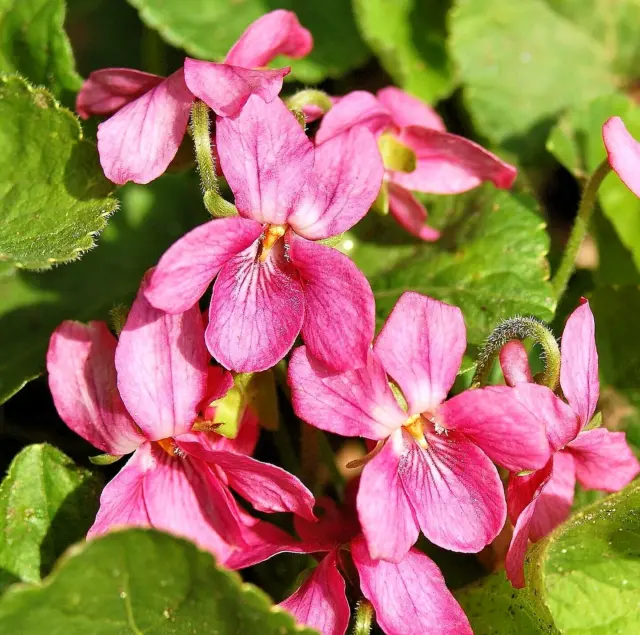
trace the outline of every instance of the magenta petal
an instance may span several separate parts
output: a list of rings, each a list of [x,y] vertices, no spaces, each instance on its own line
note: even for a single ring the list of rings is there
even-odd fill
[[[132,527],[152,527],[144,498],[143,485],[144,478],[151,462],[151,443],[147,442],[140,446],[114,478],[104,487],[100,497],[100,507],[95,520],[87,535],[88,538],[99,536],[115,528]]]
[[[544,468],[535,472],[531,475],[519,477],[514,476],[510,478],[507,495],[510,502],[510,517],[517,511],[517,522],[515,523],[513,535],[505,561],[506,574],[514,587],[523,588],[526,583],[524,573],[524,563],[530,532],[531,524],[536,508],[538,498],[544,489],[551,475],[553,463],[551,459]]]
[[[192,457],[172,457],[157,444],[152,444],[149,460],[149,466],[144,481],[144,495],[148,513],[153,527],[188,539],[214,554],[220,560],[227,559],[235,545],[243,546],[243,529],[236,503],[226,488],[206,464]]]
[[[406,469],[404,456],[409,450],[412,441],[404,439],[402,431],[398,430],[389,438],[380,452],[366,464],[362,473],[357,498],[357,507],[358,515],[371,557],[375,559],[383,559],[393,562],[399,562],[418,539],[419,531],[418,520],[409,499],[410,493],[406,491],[402,472]]]
[[[265,262],[260,262],[257,257],[258,243],[256,242],[226,263],[220,272],[214,286],[206,332],[206,344],[214,358],[225,367],[236,372],[256,372],[265,370],[276,364],[289,351],[302,327],[305,315],[304,294],[297,272],[285,258],[281,245],[275,245]]]
[[[116,349],[115,360],[118,377],[118,389],[127,408],[138,425],[150,440],[159,440],[188,432],[196,419],[200,403],[206,395],[209,357],[204,342],[204,329],[201,316],[197,306],[181,314],[171,315],[151,307],[140,290],[130,310]]]
[[[309,239],[322,239],[340,234],[355,225],[367,212],[379,193],[384,172],[383,164],[375,139],[371,133],[364,128],[358,127],[323,144],[316,149],[313,179],[303,193],[288,221],[296,233]]]
[[[523,344],[517,340],[511,340],[504,345],[500,351],[499,356],[500,363],[506,384],[512,387],[520,383],[533,383],[533,379],[529,365],[528,356],[527,352]]]
[[[268,65],[277,55],[283,55],[295,59],[306,56],[311,50],[313,46],[313,39],[311,33],[305,28],[301,26],[295,13],[291,11],[275,10],[264,15],[249,25],[230,50],[225,60],[226,63],[251,68],[262,67]]]
[[[316,502],[316,508],[321,510],[320,517],[316,522],[311,522],[298,516],[294,518],[294,525],[296,532],[305,543],[311,545],[324,545],[327,552],[336,546],[346,544],[355,536],[362,533],[358,522],[355,507],[341,508],[331,499],[327,497],[321,497]]]
[[[353,541],[351,546],[353,559],[359,574],[362,593],[371,602],[375,609],[377,622],[387,635],[407,635],[408,633],[436,635],[474,635],[462,609],[447,588],[443,577],[437,566],[425,555],[416,549],[411,549],[401,561],[395,564],[370,558],[364,539],[360,538]]]
[[[345,591],[345,583],[337,568],[337,551],[331,551],[320,563],[298,590],[282,602],[279,606],[294,615],[298,624],[313,628],[323,635],[345,635],[350,619],[350,610]]]
[[[183,70],[180,69],[156,86],[125,106],[110,118],[98,126],[98,146],[100,161],[106,176],[115,183],[123,184],[129,181],[144,184],[149,182],[163,174],[175,156],[184,136],[189,118],[193,98],[184,81]]]
[[[595,339],[595,325],[594,318],[588,303],[584,302],[569,317],[565,326],[561,340],[561,355],[560,382],[563,394],[580,420],[582,428],[592,419],[599,397],[598,358]]]
[[[602,135],[611,166],[622,181],[636,196],[640,197],[640,145],[631,135],[626,128],[624,123],[620,117],[611,117],[603,126]]]
[[[329,368],[340,371],[347,370],[364,364],[373,338],[375,326],[375,302],[369,283],[366,278],[349,258],[335,249],[294,236],[291,242],[290,258],[299,273],[304,293],[305,317],[302,327],[302,335],[309,352]]]
[[[435,110],[417,98],[394,86],[390,86],[377,91],[377,97],[380,104],[392,115],[394,124],[399,128],[404,128],[410,126],[419,126],[424,128],[445,131],[446,128],[442,120]]]
[[[189,89],[195,96],[203,101],[218,115],[222,117],[232,117],[238,114],[249,98],[253,94],[259,95],[265,102],[270,102],[276,98],[282,89],[283,79],[291,70],[287,68],[275,70],[255,70],[229,64],[200,61],[186,57],[184,67],[185,81]]]
[[[235,197],[235,203],[241,215],[263,223],[284,224],[293,210],[302,190],[311,177],[314,161],[314,148],[296,119],[279,98],[267,104],[258,95],[251,95],[237,117],[218,118],[216,129],[216,140],[222,170]]]
[[[374,95],[365,91],[353,91],[340,99],[324,117],[321,123],[315,138],[316,144],[321,144],[330,139],[349,131],[353,126],[361,126],[366,128],[376,135],[392,124],[392,119],[390,114],[378,101]]]
[[[49,386],[59,415],[71,429],[97,448],[109,454],[120,455],[130,453],[145,440],[128,413],[117,389],[114,359],[117,340],[110,332],[105,323],[95,321],[85,325],[77,322],[65,321],[52,333],[47,354],[47,370],[49,374]]]
[[[266,512],[291,512],[313,521],[315,517],[313,513],[314,497],[298,478],[281,468],[267,463],[263,463],[245,455],[229,452],[204,449],[200,444],[177,441],[179,446],[188,454],[208,463],[216,465],[223,470],[231,487],[252,504],[255,509]]]
[[[365,367],[332,375],[310,355],[305,346],[295,349],[289,362],[288,381],[292,391],[292,403],[297,416],[318,428],[341,435],[379,440],[387,437],[404,423],[406,415],[399,407],[388,384],[387,377],[375,354],[370,351]]]
[[[640,473],[640,464],[627,443],[624,432],[612,432],[604,428],[582,431],[578,436],[567,448],[570,452],[574,460],[577,479],[584,488],[614,492],[623,488]]]
[[[503,489],[497,470],[490,460],[477,446],[457,432],[439,434],[428,430],[426,435],[428,447],[424,451],[414,442],[406,442],[410,450],[403,458],[400,468],[401,479],[423,533],[433,543],[446,549],[461,552],[478,552],[495,538],[503,527],[506,516],[506,506]]]
[[[180,313],[194,306],[225,263],[255,242],[262,232],[262,226],[253,221],[237,217],[212,220],[195,228],[173,244],[164,254],[149,279],[144,291],[147,300],[155,307],[170,313]]]
[[[387,183],[389,198],[389,209],[392,215],[401,226],[415,236],[430,243],[436,240],[441,236],[439,231],[425,224],[428,216],[426,209],[409,190],[390,182]]]
[[[375,342],[374,349],[388,374],[397,382],[407,400],[411,415],[435,409],[446,397],[456,378],[466,346],[466,332],[461,309],[413,292],[405,292],[400,298],[385,323]]]
[[[551,476],[537,498],[536,508],[532,518],[529,533],[530,540],[535,542],[547,535],[569,517],[574,498],[576,478],[574,462],[570,453],[565,451],[561,451],[554,454]]]
[[[392,172],[389,180],[409,190],[438,194],[454,194],[464,192],[477,186],[486,181],[492,182],[496,187],[504,189],[510,188],[517,175],[517,170],[477,144],[465,138],[446,132],[414,126],[404,129],[399,137],[400,141],[414,150],[418,160],[417,168],[411,173]]]
[[[515,387],[495,386],[463,392],[444,403],[439,410],[439,420],[445,428],[458,430],[474,441],[492,460],[511,471],[516,472],[541,468],[549,460],[552,434],[552,426],[562,429],[567,436],[576,432],[577,419],[569,407],[544,386],[524,383]]]
[[[165,79],[159,76],[128,68],[108,68],[92,72],[82,86],[76,98],[76,110],[81,118],[86,119],[93,115],[109,115],[117,111],[124,106],[160,84]]]

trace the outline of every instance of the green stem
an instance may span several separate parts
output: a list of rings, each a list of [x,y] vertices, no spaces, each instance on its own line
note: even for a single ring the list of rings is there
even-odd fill
[[[541,346],[546,369],[540,376],[536,378],[536,382],[555,390],[558,383],[560,370],[560,350],[557,342],[551,331],[543,324],[532,317],[515,317],[504,321],[495,328],[478,354],[476,371],[471,384],[471,388],[477,388],[487,385],[490,373],[494,363],[504,345],[511,340],[531,338]]]
[[[367,600],[364,599],[359,601],[356,607],[355,614],[355,621],[352,635],[369,635],[372,627],[374,615],[374,610],[372,604]]]
[[[193,104],[191,111],[191,123],[190,128],[192,137],[194,141],[194,146],[197,163],[202,185],[204,202],[207,209],[213,216],[218,217],[233,216],[238,214],[236,208],[221,196],[217,179],[215,163],[211,147],[209,110],[207,105],[200,100],[196,99]]]
[[[573,227],[565,248],[560,264],[552,280],[552,286],[556,300],[560,299],[566,289],[569,280],[575,268],[575,258],[587,233],[597,198],[597,192],[602,182],[611,169],[608,159],[604,159],[592,174],[585,187]]]

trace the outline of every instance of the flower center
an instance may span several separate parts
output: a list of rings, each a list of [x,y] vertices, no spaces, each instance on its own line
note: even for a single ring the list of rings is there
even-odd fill
[[[181,458],[185,456],[185,453],[179,448],[175,444],[172,438],[166,438],[155,441],[168,454],[173,457],[179,457]]]
[[[408,418],[403,425],[403,427],[414,439],[419,446],[423,449],[427,449],[428,444],[424,434],[424,428],[423,426],[425,422],[421,414],[416,414]]]
[[[269,253],[278,240],[284,236],[287,229],[287,225],[272,224],[266,226],[262,236],[261,248],[259,258],[259,262],[265,262]]]
[[[378,140],[378,145],[385,169],[395,171],[409,173],[415,171],[417,164],[417,158],[415,152],[409,147],[403,144],[392,134],[388,133],[383,133]]]

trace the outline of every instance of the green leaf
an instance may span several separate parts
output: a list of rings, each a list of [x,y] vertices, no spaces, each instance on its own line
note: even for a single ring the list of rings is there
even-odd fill
[[[296,626],[290,615],[274,606],[263,592],[249,584],[243,584],[238,574],[216,567],[212,556],[199,550],[191,543],[154,531],[131,530],[114,533],[73,548],[63,557],[50,577],[42,585],[13,587],[7,591],[0,601],[0,632],[35,635],[57,633],[67,635],[137,635],[146,634],[179,635],[294,635],[313,635],[316,631]]]
[[[517,590],[513,588],[503,572],[499,572],[456,592],[455,596],[468,617],[474,633],[484,635],[555,635],[559,632],[554,627],[553,622],[545,608],[528,589]]]
[[[54,562],[69,545],[83,537],[93,522],[98,508],[98,499],[101,487],[99,479],[89,471],[77,466],[64,454],[51,446],[45,444],[27,446],[13,459],[6,476],[0,486],[0,588],[13,581],[36,582],[52,568]]]
[[[432,2],[421,0],[354,0],[353,5],[358,25],[364,38],[379,58],[384,68],[401,87],[420,98],[432,102],[447,96],[454,88],[453,70],[446,49],[446,28],[445,19],[451,0]]]
[[[599,360],[600,373],[605,382],[621,391],[631,393],[637,392],[640,385],[640,334],[638,333],[636,316],[640,315],[640,290],[637,286],[617,287],[602,286],[596,289],[590,296],[590,305],[595,317],[596,329],[596,338]]]
[[[105,227],[107,217],[115,211],[118,202],[110,194],[114,187],[103,175],[95,146],[82,138],[81,127],[73,114],[59,105],[46,90],[32,87],[19,77],[0,77],[0,171],[2,178],[0,185],[0,259],[22,268],[45,269],[53,264],[76,259],[94,245],[94,235]]]
[[[18,73],[28,78],[32,83],[46,87],[57,97],[63,99],[67,103],[71,103],[72,94],[78,91],[82,80],[75,70],[75,64],[71,47],[63,27],[65,19],[65,0],[0,0],[0,73]]]
[[[464,98],[478,131],[492,141],[519,152],[523,158],[530,158],[540,152],[554,119],[564,110],[613,91],[624,80],[616,75],[616,61],[621,44],[606,40],[607,31],[586,28],[582,22],[574,22],[558,12],[559,5],[569,6],[570,2],[585,15],[591,11],[584,5],[593,5],[605,21],[617,17],[609,12],[609,0],[592,0],[578,5],[574,0],[559,0],[552,2],[541,0],[487,0],[480,2],[473,0],[457,0],[450,16],[450,51],[457,65],[464,88]],[[639,14],[628,28],[640,20]]]
[[[179,175],[166,175],[146,186],[129,184],[119,191],[123,207],[113,218],[101,236],[100,247],[88,253],[81,261],[40,273],[13,270],[0,278],[0,404],[43,370],[45,353],[51,333],[63,319],[85,320],[96,319],[107,320],[113,305],[131,303],[145,271],[155,263],[171,243],[197,224],[209,218],[199,195],[199,185],[194,173]]]
[[[349,2],[344,0],[324,0],[320,3],[302,0],[206,0],[129,0],[130,4],[137,8],[143,21],[150,27],[158,31],[166,41],[185,50],[191,55],[205,59],[222,61],[230,48],[249,24],[266,13],[278,8],[293,10],[302,24],[312,32],[314,40],[314,48],[308,56],[301,60],[277,60],[273,63],[279,66],[291,66],[293,74],[299,80],[308,83],[317,83],[328,77],[338,77],[364,63],[368,56],[368,51],[358,32]]]
[[[619,94],[602,97],[568,113],[553,130],[547,143],[547,147],[558,159],[566,167],[579,177],[584,177],[590,174],[607,155],[602,141],[602,126],[609,117],[617,115],[623,118],[632,135],[640,138],[640,109],[626,96]],[[606,177],[599,190],[598,197],[604,214],[614,227],[623,246],[629,250],[635,264],[636,269],[640,269],[640,200],[625,187],[614,172]],[[605,243],[600,245],[600,252],[608,258],[621,256],[618,249],[613,254],[604,252],[606,246],[610,250],[613,245]]]
[[[582,510],[536,545],[529,556],[532,561],[532,583],[541,599],[548,607],[558,629],[565,635],[587,635],[615,633],[619,635],[634,635],[640,631],[640,614],[638,610],[638,596],[640,589],[640,482],[635,482],[619,493],[605,498]]]
[[[450,213],[461,217],[459,221],[449,224],[439,242],[417,246],[414,254],[400,261],[390,270],[380,271],[370,278],[376,301],[379,319],[387,316],[402,293],[409,290],[416,291],[460,307],[464,313],[469,343],[481,343],[500,320],[518,314],[534,315],[544,320],[551,320],[556,306],[548,280],[548,264],[546,258],[549,242],[544,223],[538,215],[535,201],[529,195],[515,195],[486,186],[468,194],[455,197],[441,197],[441,204],[459,208]],[[354,258],[356,264],[361,265],[356,251]]]

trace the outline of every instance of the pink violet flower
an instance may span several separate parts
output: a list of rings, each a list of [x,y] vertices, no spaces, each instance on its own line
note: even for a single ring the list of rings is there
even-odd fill
[[[399,224],[412,234],[426,241],[438,240],[439,232],[425,224],[428,212],[412,192],[436,194],[458,194],[474,188],[486,181],[491,181],[497,188],[510,189],[517,174],[517,170],[474,142],[446,131],[444,124],[436,112],[418,99],[395,87],[391,86],[378,91],[377,96],[364,91],[355,91],[341,98],[323,118],[316,136],[316,143],[320,145],[356,126],[364,126],[376,135],[382,148],[385,137],[389,137],[407,151],[415,155],[416,167],[410,173],[386,168],[383,187],[388,189],[389,209]]]
[[[345,591],[345,580],[350,581],[354,577],[349,574],[354,564],[358,573],[361,592],[374,605],[377,623],[387,635],[404,635],[408,633],[427,633],[435,635],[472,635],[472,630],[464,613],[446,586],[442,575],[437,567],[425,554],[413,548],[397,564],[371,558],[359,527],[354,507],[350,504],[341,509],[330,499],[324,498],[317,501],[323,512],[320,522],[314,524],[296,519],[295,527],[303,542],[303,548],[307,553],[324,554],[311,574],[291,596],[279,605],[294,615],[299,623],[316,629],[323,635],[345,635],[349,623],[350,610]]]
[[[288,369],[294,409],[299,417],[318,428],[345,436],[359,436],[378,442],[363,470],[357,502],[358,516],[372,558],[400,562],[417,540],[420,529],[431,542],[449,550],[476,553],[493,540],[503,526],[507,514],[503,488],[493,461],[513,471],[543,467],[550,454],[543,423],[517,391],[504,385],[466,391],[446,401],[446,397],[455,380],[467,344],[461,309],[412,292],[402,294],[375,342],[364,367],[339,374],[328,374],[318,367],[304,346],[295,350]],[[400,407],[389,381],[393,379],[407,401],[407,411]]]
[[[316,241],[345,232],[365,215],[379,191],[383,170],[373,137],[366,129],[356,129],[315,149],[293,115],[279,98],[268,104],[256,95],[249,98],[240,115],[217,120],[217,145],[222,168],[234,196],[240,216],[209,221],[186,234],[163,255],[144,293],[153,306],[171,313],[179,313],[194,305],[215,278],[205,339],[210,353],[224,367],[241,373],[268,369],[285,356],[300,331],[310,351],[327,366],[341,371],[364,362],[374,330],[374,299],[368,281],[347,256]]]
[[[633,194],[640,198],[640,144],[630,135],[621,117],[611,117],[603,126],[602,134],[610,165],[622,181]]]
[[[588,302],[584,301],[568,318],[561,340],[560,386],[568,404],[554,395],[550,389],[544,387],[545,395],[535,405],[545,416],[549,441],[553,455],[543,468],[526,475],[510,474],[507,490],[507,505],[509,517],[514,526],[514,532],[505,563],[508,578],[516,588],[525,587],[523,567],[528,540],[538,541],[569,517],[573,501],[576,479],[584,488],[614,492],[624,488],[640,471],[640,465],[627,444],[624,432],[612,432],[604,428],[584,429],[593,417],[599,396],[598,357],[595,340],[595,323]],[[522,344],[513,342],[508,352],[501,356],[506,382],[517,387],[531,386],[526,352]]]
[[[76,110],[83,119],[93,115],[113,115],[98,126],[98,150],[105,175],[114,183],[123,184],[129,181],[144,184],[160,176],[175,157],[186,130],[194,98],[200,98],[220,116],[235,116],[253,93],[259,95],[268,103],[277,97],[290,67],[272,70],[262,68],[279,55],[300,59],[310,52],[314,43],[310,32],[301,26],[295,13],[276,9],[253,22],[232,47],[223,63],[207,62],[186,58],[184,66],[166,78],[126,68],[111,68],[92,72],[82,87],[76,99]]]
[[[133,454],[119,473],[103,488],[98,515],[88,537],[100,535],[118,526],[150,526],[182,536],[215,554],[223,563],[235,550],[258,546],[263,527],[240,510],[229,489],[233,489],[257,509],[265,512],[290,511],[313,521],[314,498],[296,477],[277,467],[249,458],[242,450],[251,449],[251,443],[214,442],[213,435],[192,431],[201,404],[219,398],[229,386],[228,374],[208,367],[209,357],[204,344],[204,327],[197,306],[178,315],[167,315],[151,307],[140,290],[117,342],[104,322],[63,322],[52,335],[47,356],[50,387],[58,413],[70,428],[102,451],[114,455]]]

